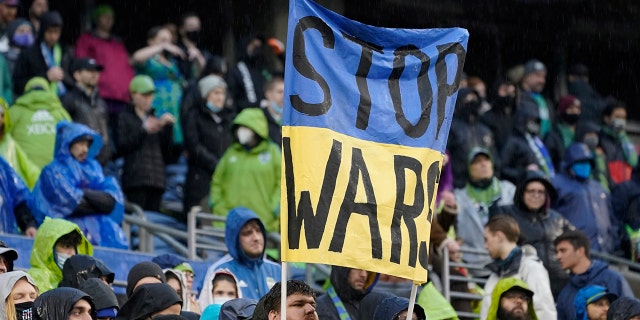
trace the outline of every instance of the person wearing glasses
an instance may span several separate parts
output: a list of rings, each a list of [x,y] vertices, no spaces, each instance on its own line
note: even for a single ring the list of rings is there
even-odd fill
[[[518,246],[517,241],[520,233],[520,229],[515,219],[506,215],[497,215],[490,219],[484,230],[485,246],[493,262],[484,267],[492,272],[484,287],[485,293],[481,307],[481,319],[486,319],[490,312],[493,294],[498,282],[503,278],[515,277],[526,283],[528,289],[535,293],[534,301],[535,313],[542,319],[556,319],[557,315],[555,304],[551,291],[548,273],[536,253],[534,248],[530,245]]]
[[[520,231],[517,243],[521,245],[531,245],[536,249],[538,256],[549,273],[552,293],[556,298],[568,280],[568,275],[561,267],[555,256],[555,247],[552,243],[556,237],[567,231],[576,229],[575,227],[558,212],[550,208],[551,203],[557,198],[556,189],[541,171],[528,171],[523,181],[517,186],[512,205],[500,207],[497,213],[508,215],[515,219],[519,227]]]
[[[486,320],[506,320],[510,319],[527,320],[531,320],[538,319],[534,306],[533,300],[534,292],[528,289],[527,284],[520,280],[514,277],[502,279],[497,283],[491,297],[491,305]],[[540,319],[547,319],[541,316]]]

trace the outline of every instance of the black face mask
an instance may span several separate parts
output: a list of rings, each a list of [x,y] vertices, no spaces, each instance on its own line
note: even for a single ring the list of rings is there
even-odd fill
[[[503,97],[497,97],[492,106],[500,109],[511,108],[515,105],[515,97],[511,96],[507,96]]]
[[[31,302],[25,302],[17,304],[14,305],[16,310],[16,315],[18,320],[29,320],[33,319],[33,308],[34,302],[30,301]]]
[[[561,115],[562,120],[567,124],[571,125],[575,125],[578,122],[579,118],[580,115],[576,114],[566,114],[566,113]]]
[[[187,32],[186,33],[186,38],[188,39],[192,42],[196,44],[199,44],[200,40],[200,31],[189,31]]]

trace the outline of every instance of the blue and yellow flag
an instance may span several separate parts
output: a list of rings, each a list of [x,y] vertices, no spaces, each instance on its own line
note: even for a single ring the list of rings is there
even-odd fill
[[[465,29],[394,29],[369,26],[350,20],[328,10],[309,0],[290,0],[285,81],[285,105],[283,119],[283,161],[281,213],[283,261],[321,263],[345,266],[388,274],[423,282],[427,280],[428,252],[431,221],[434,217],[434,203],[449,130],[466,52],[468,33]]]

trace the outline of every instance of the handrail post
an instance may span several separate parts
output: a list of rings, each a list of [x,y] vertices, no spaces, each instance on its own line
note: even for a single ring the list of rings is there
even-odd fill
[[[449,255],[449,251],[447,246],[444,246],[442,262],[443,267],[442,274],[442,283],[444,295],[447,300],[447,301],[451,302],[450,295],[450,284]]]
[[[188,258],[191,260],[195,260],[196,256],[196,231],[197,233],[196,217],[197,213],[201,210],[199,206],[194,206],[188,213],[187,225],[188,237],[187,241],[188,251]]]

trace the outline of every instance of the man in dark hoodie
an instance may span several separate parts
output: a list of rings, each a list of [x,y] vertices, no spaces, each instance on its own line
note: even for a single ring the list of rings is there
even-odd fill
[[[90,279],[95,278],[107,284],[112,284],[116,274],[100,260],[91,256],[85,255],[74,255],[66,260],[62,270],[63,278],[57,287],[71,287],[79,289],[84,283]]]
[[[607,264],[598,260],[591,260],[589,253],[590,249],[589,238],[583,233],[579,231],[568,231],[557,238],[554,242],[556,248],[558,260],[563,268],[570,271],[569,283],[563,288],[558,297],[556,306],[559,320],[570,319],[574,319],[575,314],[574,301],[577,292],[582,288],[588,285],[599,285],[605,287],[611,293],[621,297],[633,297],[633,293],[629,285],[622,275],[615,271],[608,268]]]
[[[325,295],[321,296],[317,299],[317,311],[320,319],[333,319],[337,320],[344,319],[345,316],[352,319],[356,319],[361,302],[366,295],[379,295],[383,293],[371,292],[379,276],[377,273],[371,272],[364,270],[338,266],[333,266],[330,277],[330,285]]]
[[[39,296],[34,302],[33,310],[34,312],[33,317],[37,320],[97,320],[95,305],[92,298],[84,292],[74,288],[57,288],[48,291]]]
[[[119,306],[117,298],[112,288],[101,280],[97,278],[90,278],[81,285],[79,289],[91,296],[94,301],[98,320],[102,320],[106,319],[110,320],[115,318],[119,310]]]
[[[173,288],[165,283],[154,283],[150,284],[143,284],[136,288],[133,293],[122,307],[115,320],[131,320],[154,319],[154,317],[161,315],[179,315],[182,307],[182,301]]]
[[[51,11],[42,15],[41,20],[41,28],[38,34],[37,40],[34,45],[22,51],[16,63],[13,75],[14,83],[14,91],[17,96],[21,95],[25,86],[29,79],[37,76],[46,78],[51,84],[52,91],[61,97],[67,90],[73,86],[73,81],[69,72],[69,67],[72,57],[72,52],[59,43],[63,22],[62,16],[56,11]]]
[[[607,320],[640,320],[640,300],[632,298],[627,297],[623,297],[614,301],[611,305],[607,313]]]

